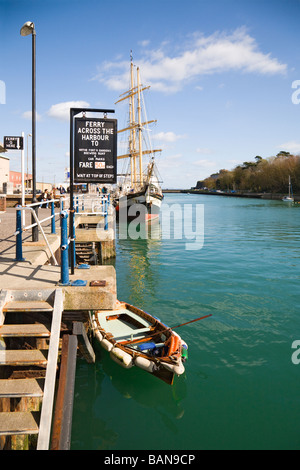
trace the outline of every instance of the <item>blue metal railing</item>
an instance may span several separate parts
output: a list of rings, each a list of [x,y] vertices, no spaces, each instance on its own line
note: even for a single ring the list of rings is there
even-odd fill
[[[16,206],[16,213],[16,261],[24,261],[22,245],[22,236],[23,232],[28,230],[34,226],[38,226],[44,238],[50,252],[55,265],[59,265],[53,253],[41,224],[46,221],[51,220],[51,234],[56,234],[55,218],[56,214],[60,216],[61,240],[60,248],[61,254],[61,276],[60,285],[70,285],[69,276],[69,261],[70,251],[74,261],[74,267],[76,263],[75,236],[75,218],[73,218],[74,230],[74,241],[68,237],[68,216],[69,210],[64,210],[64,200],[67,199],[62,197],[58,200],[54,199],[47,202],[51,205],[51,216],[47,217],[42,220],[38,220],[34,207],[41,204],[40,202],[24,206]],[[91,199],[85,199],[84,196],[77,196],[74,202],[74,209],[76,214],[80,214],[79,210],[80,204],[82,210],[81,214],[90,215],[104,215],[104,230],[108,231],[108,218],[110,202],[110,195],[102,195]],[[24,227],[22,224],[22,210],[31,210],[31,212],[37,223]],[[92,204],[91,208],[92,212],[85,212],[84,210],[88,202]],[[55,202],[60,202],[60,212],[55,212]],[[69,251],[69,245],[72,240],[74,249]],[[95,210],[97,204],[101,206],[101,211]]]
[[[55,224],[55,216],[59,214],[55,212],[55,202],[59,202],[62,203],[62,200],[53,199],[48,201],[48,204],[51,204],[51,216],[45,218],[40,221],[34,209],[35,206],[39,206],[42,204],[40,202],[31,204],[24,206],[18,205],[16,209],[16,233],[15,231],[16,239],[16,261],[24,261],[22,250],[22,233],[28,230],[33,227],[38,226],[42,234],[50,253],[55,265],[58,265],[56,258],[55,258],[48,241],[45,233],[42,227],[42,223],[51,220],[51,233],[54,234],[56,233]],[[27,226],[23,227],[22,220],[21,212],[25,210],[30,210],[32,215],[36,222]]]
[[[70,285],[69,278],[69,245],[70,241],[68,237],[68,226],[67,222],[68,216],[68,211],[64,210],[60,212],[61,232],[61,247],[60,245],[61,253],[61,276],[60,285]]]

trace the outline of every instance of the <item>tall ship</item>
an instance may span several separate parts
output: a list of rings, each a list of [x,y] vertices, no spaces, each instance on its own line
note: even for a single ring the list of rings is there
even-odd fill
[[[142,205],[144,209],[146,221],[150,220],[159,216],[160,209],[163,198],[162,190],[160,184],[161,183],[155,161],[155,154],[162,149],[153,149],[152,147],[148,125],[157,121],[155,120],[147,121],[146,112],[143,96],[143,91],[149,89],[151,86],[143,87],[140,82],[140,70],[138,66],[136,69],[136,81],[134,71],[135,67],[131,55],[130,72],[130,89],[121,95],[115,105],[128,99],[129,107],[129,115],[128,126],[118,131],[118,133],[127,132],[128,136],[126,141],[128,146],[128,153],[118,156],[118,160],[125,160],[125,167],[118,185],[118,192],[115,198],[115,206],[117,213],[124,210],[129,218],[137,216],[137,205]],[[144,158],[147,154],[147,161],[144,165]]]

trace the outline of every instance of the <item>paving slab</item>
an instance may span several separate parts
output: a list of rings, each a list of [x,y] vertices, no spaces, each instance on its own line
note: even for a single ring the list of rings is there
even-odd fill
[[[69,275],[69,279],[70,283],[79,280],[86,281],[86,286],[61,286],[60,282],[61,276],[61,270],[60,266],[45,265],[35,266],[29,264],[25,262],[13,262],[9,261],[0,263],[0,269],[1,289],[6,290],[38,290],[62,288],[64,293],[64,310],[82,310],[115,309],[117,297],[116,276],[116,272],[114,266],[92,266],[88,269],[79,269],[75,268],[74,273]],[[106,281],[96,283],[92,281]],[[92,287],[91,283],[97,284]]]

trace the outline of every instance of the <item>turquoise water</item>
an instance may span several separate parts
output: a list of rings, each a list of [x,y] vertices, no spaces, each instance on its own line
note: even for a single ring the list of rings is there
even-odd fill
[[[144,309],[159,317],[171,327],[208,314],[214,314],[210,318],[181,327],[177,331],[189,345],[189,355],[185,375],[177,378],[171,387],[139,369],[124,370],[110,360],[108,353],[96,345],[97,361],[91,366],[80,360],[77,367],[72,437],[72,449],[140,450],[279,449],[300,449],[300,401],[299,397],[300,367],[292,363],[292,343],[300,338],[299,294],[300,264],[300,208],[290,207],[281,202],[182,194],[167,194],[163,203],[183,208],[177,219],[177,230],[182,215],[186,215],[186,227],[195,228],[197,223],[191,211],[184,213],[183,206],[192,204],[195,213],[196,204],[204,204],[204,244],[202,249],[186,250],[187,239],[177,239],[178,233],[169,233],[165,223],[156,224],[152,232],[152,240],[118,240],[115,266],[117,271],[118,297]]]

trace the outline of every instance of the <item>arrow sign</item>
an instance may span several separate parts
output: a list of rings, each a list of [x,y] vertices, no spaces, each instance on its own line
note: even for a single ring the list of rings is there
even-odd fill
[[[24,148],[23,140],[24,140],[22,136],[5,136],[4,139],[4,148],[8,150],[23,150]]]

